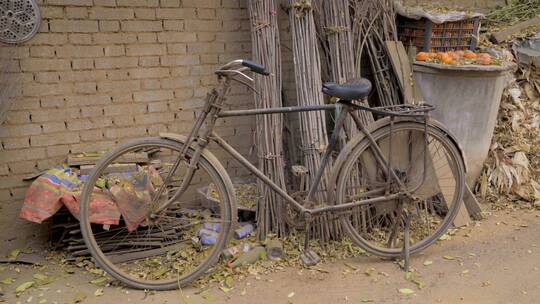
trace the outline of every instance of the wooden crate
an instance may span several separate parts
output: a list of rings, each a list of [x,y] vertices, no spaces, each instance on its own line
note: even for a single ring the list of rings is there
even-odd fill
[[[402,41],[405,47],[414,46],[420,51],[431,52],[441,52],[453,50],[475,50],[477,46],[480,27],[480,20],[478,17],[452,22],[448,22],[440,24],[435,23],[426,18],[422,18],[417,20],[399,16],[397,21],[398,27],[398,36],[400,41]]]

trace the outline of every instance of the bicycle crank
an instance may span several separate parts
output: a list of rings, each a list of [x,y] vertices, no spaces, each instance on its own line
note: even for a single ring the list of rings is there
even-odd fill
[[[300,213],[293,207],[290,204],[286,204],[282,210],[285,221],[288,226],[297,230],[304,230],[306,225],[305,220],[304,214]],[[292,199],[293,198],[303,206],[308,209],[316,207],[316,204],[313,202],[309,202],[305,200],[307,193],[306,191],[299,191],[291,194]]]

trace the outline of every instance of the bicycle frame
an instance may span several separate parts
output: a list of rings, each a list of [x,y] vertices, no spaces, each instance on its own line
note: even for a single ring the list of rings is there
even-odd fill
[[[416,112],[407,114],[393,113],[375,108],[370,108],[347,101],[341,101],[336,104],[259,109],[239,110],[222,110],[226,94],[230,87],[231,78],[226,78],[223,82],[219,91],[215,89],[208,95],[205,105],[186,141],[184,148],[165,181],[172,176],[182,161],[189,162],[188,170],[180,187],[170,200],[152,214],[156,214],[164,210],[186,190],[195,171],[202,152],[208,146],[209,141],[213,141],[233,158],[282,197],[285,201],[307,217],[327,212],[334,212],[343,211],[354,207],[399,199],[407,196],[409,191],[401,191],[390,195],[383,188],[364,193],[363,197],[370,194],[386,192],[383,196],[336,205],[329,205],[318,208],[306,208],[283,189],[276,184],[214,131],[216,121],[221,118],[230,117],[279,114],[341,109],[337,118],[335,126],[328,145],[323,155],[320,167],[316,173],[307,193],[306,201],[311,201],[318,188],[322,177],[330,161],[332,152],[338,147],[340,132],[343,130],[347,115],[351,116],[357,127],[371,143],[371,147],[376,159],[385,170],[389,178],[388,187],[392,179],[396,181],[400,188],[404,190],[404,185],[396,174],[391,168],[391,160],[386,160],[381,149],[354,111],[359,110],[369,111],[381,115],[395,117],[395,116],[422,117],[428,110],[424,110],[421,115]],[[191,158],[187,158],[187,150],[193,143],[197,143]],[[159,197],[164,189],[159,189],[155,197]],[[201,128],[206,121],[207,126],[204,130]]]

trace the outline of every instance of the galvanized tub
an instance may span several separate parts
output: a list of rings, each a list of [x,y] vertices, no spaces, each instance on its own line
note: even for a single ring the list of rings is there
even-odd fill
[[[498,112],[503,91],[510,79],[510,72],[515,68],[514,64],[482,66],[473,65],[463,66],[457,66],[417,62],[413,68],[417,84],[426,102],[436,106],[433,117],[445,124],[456,137],[465,153],[468,171],[467,178],[467,184],[472,187],[482,172],[483,164],[487,157],[497,119]]]

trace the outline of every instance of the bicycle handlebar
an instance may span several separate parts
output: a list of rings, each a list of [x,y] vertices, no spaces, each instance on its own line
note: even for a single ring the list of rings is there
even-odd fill
[[[252,72],[257,73],[261,75],[267,76],[270,75],[270,74],[263,65],[261,65],[252,61],[247,60],[243,60],[242,63],[242,64],[244,67],[248,67]]]
[[[221,67],[219,70],[222,71],[230,70],[237,66],[241,66],[246,67],[251,71],[258,74],[266,76],[270,75],[270,71],[269,73],[264,66],[249,60],[234,60]]]

